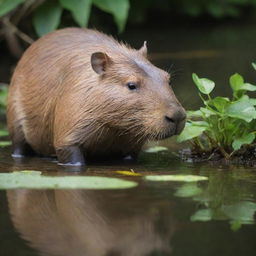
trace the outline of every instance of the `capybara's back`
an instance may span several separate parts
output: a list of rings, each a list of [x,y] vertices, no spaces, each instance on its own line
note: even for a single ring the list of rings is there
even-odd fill
[[[111,157],[136,157],[142,145],[149,139],[161,139],[178,133],[184,128],[185,113],[169,86],[169,74],[151,64],[146,58],[147,52],[145,44],[139,51],[119,43],[112,38],[102,33],[88,29],[68,28],[51,33],[43,37],[34,43],[28,48],[19,62],[15,71],[11,82],[8,100],[7,115],[8,126],[14,147],[13,156],[20,157],[32,153],[44,155],[57,155],[59,162],[63,164],[81,165],[85,163],[84,158]]]

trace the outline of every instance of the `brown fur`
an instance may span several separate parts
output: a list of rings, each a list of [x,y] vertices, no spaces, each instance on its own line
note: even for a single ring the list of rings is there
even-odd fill
[[[7,113],[8,126],[14,146],[27,142],[37,153],[45,155],[55,155],[57,150],[70,146],[79,146],[88,158],[92,156],[125,155],[138,152],[147,139],[161,139],[172,135],[181,131],[184,126],[184,111],[168,84],[169,80],[169,74],[153,65],[145,58],[146,52],[146,44],[139,51],[119,43],[112,38],[99,32],[87,29],[69,28],[51,33],[43,37],[31,45],[24,54],[17,66],[12,79],[9,93]],[[91,62],[91,55],[96,52],[103,52],[110,59],[105,71],[99,75],[93,70]],[[178,112],[183,120],[178,120],[175,127],[167,123],[163,116],[174,116]],[[137,91],[129,91],[126,85],[129,82],[135,82],[140,85]]]

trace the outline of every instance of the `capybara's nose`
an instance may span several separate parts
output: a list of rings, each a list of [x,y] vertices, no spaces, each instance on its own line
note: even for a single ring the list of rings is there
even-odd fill
[[[186,114],[185,110],[181,107],[180,107],[174,111],[173,110],[166,114],[165,116],[165,120],[171,125],[175,127],[175,131],[174,134],[180,134],[183,129],[185,125],[186,118]]]

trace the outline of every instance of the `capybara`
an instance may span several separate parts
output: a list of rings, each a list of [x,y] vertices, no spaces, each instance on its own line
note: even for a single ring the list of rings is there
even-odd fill
[[[184,126],[186,116],[185,111],[178,101],[169,85],[170,75],[152,64],[147,58],[147,48],[145,42],[141,49],[136,50],[123,43],[119,43],[111,37],[94,30],[75,28],[66,28],[44,36],[32,44],[24,53],[16,68],[12,78],[8,97],[7,116],[8,127],[13,145],[13,157],[20,157],[33,153],[47,156],[56,155],[60,164],[73,165],[84,165],[87,159],[110,158],[136,158],[143,144],[148,140],[159,140],[180,133]]]

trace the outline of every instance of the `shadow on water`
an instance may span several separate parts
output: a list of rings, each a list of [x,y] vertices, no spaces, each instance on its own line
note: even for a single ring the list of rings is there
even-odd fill
[[[255,221],[256,211],[256,176],[254,168],[215,165],[204,163],[182,163],[175,153],[180,148],[172,139],[157,143],[149,144],[166,146],[170,150],[157,153],[141,153],[138,163],[110,163],[92,164],[79,171],[57,165],[53,159],[30,158],[15,162],[11,157],[9,148],[0,149],[0,173],[24,170],[32,170],[41,171],[44,176],[98,176],[120,178],[136,182],[138,186],[128,189],[103,190],[73,189],[12,189],[0,191],[1,208],[0,215],[0,256],[32,256],[39,255],[54,256],[79,255],[94,256],[163,256],[169,255],[180,256],[192,255],[203,256],[228,256],[255,255],[256,249],[255,239],[256,235]],[[200,101],[197,97],[197,93],[191,81],[191,73],[195,72],[202,76],[215,80],[217,84],[217,93],[228,94],[221,86],[227,84],[229,75],[238,71],[251,83],[256,74],[249,69],[255,55],[256,36],[254,27],[223,27],[225,28],[191,29],[173,29],[169,31],[147,31],[141,32],[131,31],[122,37],[133,46],[147,39],[153,62],[167,69],[174,62],[173,70],[182,68],[174,78],[173,85],[178,97],[186,108],[198,107]],[[143,177],[151,174],[189,174],[207,176],[208,181],[190,182],[158,182],[148,181]],[[132,176],[116,171],[129,171],[135,173],[139,176]]]

